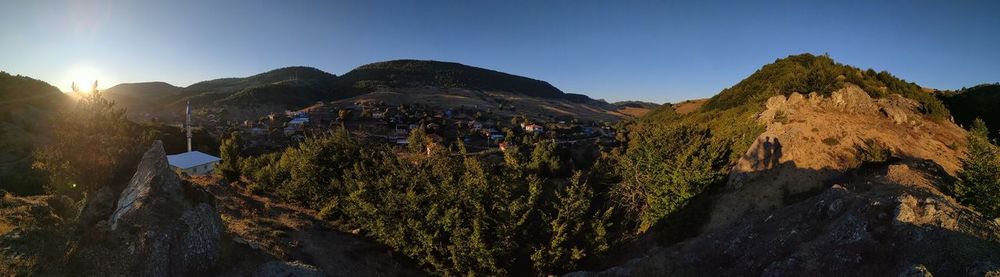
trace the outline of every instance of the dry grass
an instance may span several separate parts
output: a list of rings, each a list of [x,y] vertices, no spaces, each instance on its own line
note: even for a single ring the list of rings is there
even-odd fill
[[[687,114],[696,110],[702,106],[702,105],[708,101],[708,99],[696,99],[694,100],[689,100],[673,105],[675,111],[679,114]]]

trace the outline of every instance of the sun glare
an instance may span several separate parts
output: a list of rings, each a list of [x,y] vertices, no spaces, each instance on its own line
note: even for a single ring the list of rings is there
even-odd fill
[[[95,68],[87,66],[76,66],[68,73],[71,79],[71,83],[75,83],[81,93],[92,93],[92,86],[94,82],[100,80],[101,75],[99,73]]]

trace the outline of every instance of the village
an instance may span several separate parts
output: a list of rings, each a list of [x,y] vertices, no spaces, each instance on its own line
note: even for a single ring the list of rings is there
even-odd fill
[[[485,155],[501,153],[511,146],[532,145],[544,140],[554,141],[558,144],[573,144],[606,145],[614,141],[615,131],[610,122],[603,122],[564,118],[533,119],[523,115],[508,117],[497,115],[492,108],[472,107],[445,108],[422,105],[391,105],[374,101],[359,101],[348,105],[319,102],[303,109],[272,113],[253,119],[236,120],[224,119],[221,108],[200,109],[191,117],[192,110],[188,110],[187,124],[177,123],[171,125],[182,128],[188,126],[204,132],[217,140],[234,132],[238,133],[245,154],[256,155],[279,151],[293,145],[309,136],[318,135],[340,128],[346,129],[355,137],[365,143],[380,143],[391,145],[398,151],[410,149],[408,139],[413,132],[422,132],[426,137],[427,144],[421,148],[428,153],[436,147],[445,147],[455,155],[460,154],[457,145],[460,140],[468,155]],[[188,152],[170,155],[172,166],[191,175],[209,174],[219,159],[208,154],[191,150],[190,145]]]

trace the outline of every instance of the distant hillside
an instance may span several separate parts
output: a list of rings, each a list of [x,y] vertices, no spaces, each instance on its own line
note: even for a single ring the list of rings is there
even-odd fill
[[[622,108],[626,107],[637,108],[650,109],[654,109],[660,106],[660,104],[652,103],[653,102],[635,101],[621,101],[612,103],[614,105]]]
[[[624,114],[634,117],[640,117],[661,106],[661,105],[655,103],[639,101],[621,101],[610,104],[616,107],[618,112]]]
[[[45,82],[24,76],[16,75],[11,75],[5,72],[0,72],[0,135],[0,181],[0,190],[5,190],[20,194],[28,194],[39,193],[41,179],[32,173],[30,155],[39,142],[46,129],[43,124],[54,111],[71,102],[69,98],[55,87]]]
[[[1000,137],[1000,109],[1000,83],[983,84],[953,92],[944,92],[938,95],[951,112],[956,122],[969,127],[973,121],[977,118],[983,119],[991,131],[990,134],[995,138]]]
[[[178,88],[162,82],[152,83],[124,84],[106,90],[110,97],[129,109],[131,115],[144,114],[176,117],[188,101],[197,109],[203,108],[224,109],[226,115],[237,117],[255,117],[271,112],[301,108],[319,101],[336,101],[350,98],[354,101],[368,99],[362,95],[374,92],[401,91],[419,91],[421,95],[408,98],[397,98],[392,100],[418,99],[439,103],[450,99],[445,95],[435,95],[450,91],[476,94],[480,92],[497,95],[473,101],[484,107],[516,102],[521,104],[522,111],[534,111],[543,117],[553,117],[582,114],[589,118],[611,119],[622,116],[613,105],[579,94],[564,93],[547,82],[486,69],[448,62],[408,60],[396,60],[363,65],[339,77],[312,67],[287,67],[243,78],[225,78],[199,82],[184,88]]]
[[[177,95],[183,89],[164,82],[143,82],[141,83],[128,83],[120,84],[102,91],[102,94],[107,98],[114,101],[118,104],[125,107],[144,107],[164,98]],[[131,110],[129,112],[138,112]]]
[[[449,88],[460,88],[478,90],[511,92],[533,97],[553,99],[563,99],[580,102],[589,101],[589,97],[577,94],[567,94],[546,82],[529,78],[457,63],[435,61],[413,60],[394,60],[363,65],[343,75],[339,81],[342,88],[361,93],[366,93],[382,88],[417,88],[427,86]]]

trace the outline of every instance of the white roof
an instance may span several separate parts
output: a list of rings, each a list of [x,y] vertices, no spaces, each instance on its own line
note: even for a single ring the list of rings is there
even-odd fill
[[[220,159],[216,157],[197,151],[189,152],[167,156],[168,162],[171,166],[174,166],[180,168],[187,168],[219,161]]]

